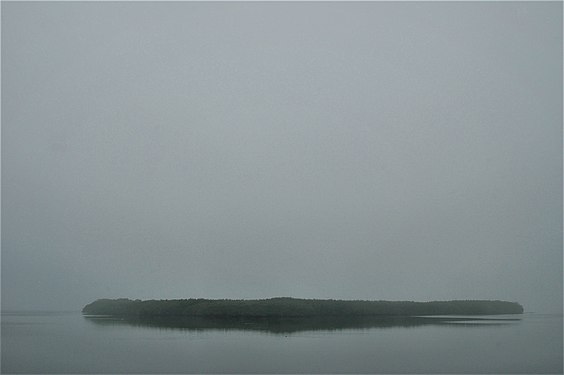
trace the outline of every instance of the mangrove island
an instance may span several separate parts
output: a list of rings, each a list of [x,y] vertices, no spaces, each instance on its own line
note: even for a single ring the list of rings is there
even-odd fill
[[[285,297],[278,298],[245,300],[216,299],[135,300],[123,298],[117,299],[99,299],[85,306],[82,310],[83,314],[131,317],[196,317],[219,318],[250,317],[259,318],[312,317],[357,317],[380,316],[413,316],[436,315],[480,315],[523,314],[523,308],[519,303],[496,300],[461,300],[422,302],[404,301],[376,301],[358,300],[304,299]]]

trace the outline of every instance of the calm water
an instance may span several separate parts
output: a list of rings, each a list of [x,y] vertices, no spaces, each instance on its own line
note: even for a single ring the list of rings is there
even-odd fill
[[[217,322],[188,320],[177,322],[130,322],[106,318],[85,318],[79,313],[38,313],[2,313],[1,367],[3,373],[324,373],[562,373],[562,316],[533,314],[474,318],[448,319],[401,319],[351,322],[335,321],[247,321]]]

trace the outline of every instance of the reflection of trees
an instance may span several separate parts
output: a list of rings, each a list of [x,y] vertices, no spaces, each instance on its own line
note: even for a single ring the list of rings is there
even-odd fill
[[[488,322],[488,326],[518,321],[521,319],[505,319],[475,318],[470,319],[459,317],[405,317],[391,316],[369,317],[302,317],[280,318],[218,318],[196,317],[125,317],[119,318],[90,316],[85,317],[88,321],[100,326],[109,326],[124,325],[140,327],[149,327],[163,329],[175,329],[195,331],[200,330],[243,330],[260,331],[283,334],[304,331],[313,331],[320,330],[331,331],[349,329],[389,328],[398,327],[408,328],[429,325],[455,323],[459,326],[484,326],[480,323]]]

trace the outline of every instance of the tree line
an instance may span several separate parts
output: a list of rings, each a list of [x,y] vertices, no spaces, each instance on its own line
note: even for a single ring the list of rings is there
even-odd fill
[[[163,317],[170,316],[232,317],[303,317],[326,316],[406,316],[429,315],[478,315],[519,314],[523,313],[523,308],[519,303],[495,300],[462,300],[425,302],[403,301],[327,300],[282,297],[278,298],[249,300],[211,299],[140,300],[122,299],[99,299],[85,306],[82,310],[84,314],[123,316],[159,316]]]

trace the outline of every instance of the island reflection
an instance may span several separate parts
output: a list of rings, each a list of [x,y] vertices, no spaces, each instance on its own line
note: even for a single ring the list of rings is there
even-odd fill
[[[409,328],[430,325],[454,325],[462,327],[484,327],[499,326],[519,322],[521,318],[505,317],[435,317],[431,316],[421,317],[389,316],[339,317],[302,317],[280,318],[227,318],[191,317],[153,317],[147,318],[129,317],[93,316],[84,315],[87,321],[99,326],[125,326],[192,331],[215,330],[232,330],[259,331],[277,334],[284,334],[308,331],[334,331],[355,329],[390,328]]]

